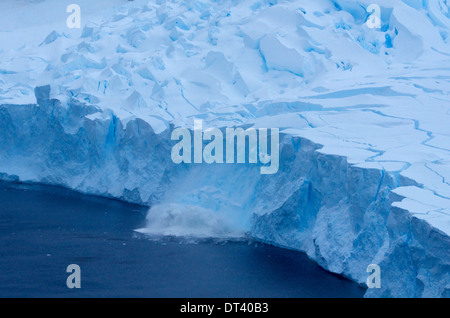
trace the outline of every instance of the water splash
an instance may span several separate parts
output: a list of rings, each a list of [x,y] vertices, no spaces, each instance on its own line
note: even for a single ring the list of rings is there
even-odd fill
[[[227,211],[216,211],[196,206],[184,204],[170,203],[172,204],[163,204],[155,206],[149,209],[146,219],[147,223],[145,228],[135,229],[136,232],[150,236],[164,236],[187,237],[201,239],[211,238],[226,239],[236,239],[245,238],[248,230],[246,222],[241,222],[242,217],[232,218]]]

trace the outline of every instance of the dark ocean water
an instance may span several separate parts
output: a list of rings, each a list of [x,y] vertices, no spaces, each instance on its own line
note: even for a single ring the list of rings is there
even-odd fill
[[[283,249],[248,240],[230,241],[205,240],[194,242],[178,238],[167,238],[150,239],[133,231],[145,225],[146,208],[117,201],[81,195],[62,188],[0,183],[0,297],[361,297],[365,290],[352,282],[324,271],[302,253]],[[81,289],[69,289],[66,285],[67,274],[66,269],[69,264],[78,264],[81,269]]]

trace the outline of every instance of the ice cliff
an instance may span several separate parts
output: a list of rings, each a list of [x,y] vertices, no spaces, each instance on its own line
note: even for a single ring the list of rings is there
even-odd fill
[[[239,237],[245,234],[272,244],[304,251],[321,266],[364,285],[369,263],[381,266],[382,289],[368,289],[367,297],[450,297],[450,120],[449,81],[450,77],[449,6],[446,1],[376,1],[381,9],[381,27],[373,30],[366,26],[368,1],[137,1],[78,1],[82,9],[83,29],[67,29],[65,8],[59,1],[5,1],[0,7],[5,22],[0,37],[0,179],[61,185],[82,192],[149,205],[148,227],[139,231],[154,235],[183,235],[201,237]],[[274,175],[261,175],[258,166],[249,164],[177,165],[171,161],[171,132],[174,127],[191,126],[194,119],[202,119],[210,127],[244,126],[281,128],[280,171]]]

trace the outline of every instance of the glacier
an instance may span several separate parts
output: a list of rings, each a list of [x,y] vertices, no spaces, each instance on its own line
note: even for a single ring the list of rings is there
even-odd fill
[[[1,2],[2,22],[0,54],[0,180],[55,184],[88,194],[104,196],[149,206],[148,226],[137,231],[151,235],[176,235],[200,237],[238,238],[247,235],[264,242],[305,252],[323,268],[365,285],[368,265],[377,263],[381,269],[381,289],[367,289],[366,297],[450,297],[450,84],[450,4],[441,0],[376,1],[381,9],[381,28],[371,30],[365,23],[369,15],[366,9],[373,1],[334,0],[304,1],[249,0],[233,1],[77,1],[82,10],[82,29],[68,29],[64,4],[55,0]],[[260,175],[260,167],[251,164],[175,165],[171,159],[171,131],[177,127],[193,127],[194,119],[202,119],[207,127],[231,127],[280,128],[280,168],[276,175]]]

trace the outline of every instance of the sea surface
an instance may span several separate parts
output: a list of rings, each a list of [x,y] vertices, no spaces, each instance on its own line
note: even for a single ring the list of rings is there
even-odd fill
[[[194,239],[175,237],[149,237],[138,233],[134,230],[145,226],[145,218],[148,208],[118,201],[79,194],[69,190],[57,187],[8,183],[0,183],[0,297],[231,297],[362,297],[366,289],[350,281],[327,272],[307,258],[305,254],[264,244],[245,238],[241,240]],[[81,289],[68,289],[66,282],[69,275],[66,270],[69,264],[78,264],[81,270]]]

